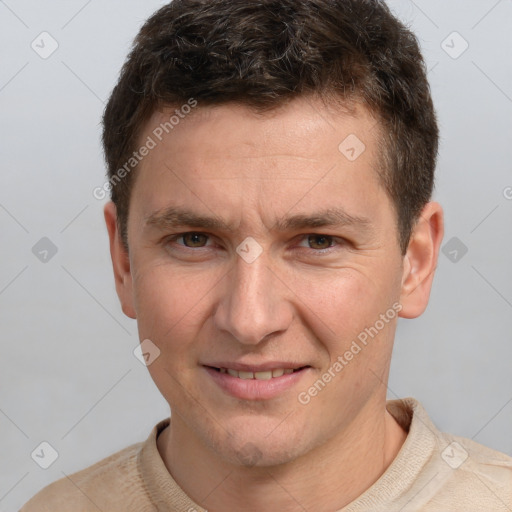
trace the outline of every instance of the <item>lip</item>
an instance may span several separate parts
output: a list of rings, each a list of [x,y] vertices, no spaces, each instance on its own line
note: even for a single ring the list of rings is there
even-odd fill
[[[289,363],[272,362],[259,365],[249,365],[230,363],[225,365],[221,364],[216,367],[203,365],[203,368],[216,385],[218,385],[224,392],[233,397],[245,400],[268,400],[276,397],[288,391],[299,383],[304,377],[308,373],[313,369],[309,366],[303,368],[298,365],[293,366]],[[264,371],[277,368],[299,368],[301,369],[289,374],[287,374],[267,380],[245,379],[234,377],[226,373],[221,373],[214,368],[229,368],[240,371]]]
[[[227,368],[239,371],[248,371],[255,372],[266,371],[278,368],[291,369],[301,368],[310,365],[299,363],[277,361],[267,361],[261,364],[248,364],[237,362],[220,361],[212,363],[204,364],[203,366],[218,368]]]

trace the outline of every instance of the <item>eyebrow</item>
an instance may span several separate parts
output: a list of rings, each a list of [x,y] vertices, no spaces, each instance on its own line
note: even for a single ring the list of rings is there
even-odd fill
[[[299,214],[287,217],[276,221],[272,229],[278,231],[298,230],[308,228],[333,227],[352,227],[365,232],[372,232],[373,224],[369,218],[353,215],[340,208],[330,208],[308,214]],[[145,226],[161,230],[183,227],[188,227],[231,232],[236,229],[217,217],[198,214],[187,209],[175,207],[170,207],[154,212],[146,217]]]

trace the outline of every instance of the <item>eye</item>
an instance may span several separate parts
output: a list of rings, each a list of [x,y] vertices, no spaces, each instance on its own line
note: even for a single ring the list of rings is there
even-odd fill
[[[205,248],[212,245],[209,235],[201,232],[187,232],[183,233],[177,234],[167,239],[167,243],[172,242],[179,246],[194,249]],[[317,252],[325,251],[337,245],[342,245],[343,240],[330,235],[320,234],[309,234],[304,236],[298,246],[304,247],[305,242],[307,248],[312,249]]]
[[[305,238],[300,242],[306,242],[308,247],[317,251],[320,251],[328,249],[339,243],[334,239],[336,238],[330,235],[318,234],[310,234],[305,236]]]
[[[179,234],[168,240],[171,241],[183,240],[183,243],[178,243],[178,245],[182,245],[189,248],[199,248],[206,247],[207,242],[209,237],[205,234],[200,232],[189,232],[185,233]]]

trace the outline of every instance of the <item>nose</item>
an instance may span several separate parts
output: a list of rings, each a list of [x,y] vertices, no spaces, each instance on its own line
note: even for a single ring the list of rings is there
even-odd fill
[[[289,291],[276,275],[276,271],[270,268],[268,261],[263,252],[253,263],[248,263],[236,254],[232,269],[225,277],[224,285],[221,289],[222,296],[215,312],[215,323],[217,328],[223,331],[228,332],[241,343],[247,345],[256,345],[269,336],[286,331],[290,325],[293,317],[292,306],[288,296]]]

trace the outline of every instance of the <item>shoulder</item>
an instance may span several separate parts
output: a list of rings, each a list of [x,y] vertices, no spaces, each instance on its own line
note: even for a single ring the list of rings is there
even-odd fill
[[[438,460],[432,464],[438,472],[436,479],[440,485],[438,491],[432,499],[431,506],[436,507],[450,505],[469,511],[491,510],[504,512],[512,509],[512,457],[480,444],[472,440],[458,436],[442,433],[438,439],[438,451],[434,458]]]
[[[396,459],[388,470],[380,486],[387,493],[391,487],[399,490],[389,505],[388,510],[412,510],[426,512],[437,512],[441,510],[463,510],[467,512],[479,512],[486,510],[509,512],[512,510],[512,457],[480,444],[470,439],[440,431],[432,421],[420,402],[411,397],[387,402],[387,409],[408,434],[404,444]]]
[[[40,491],[21,508],[20,512],[58,512],[72,509],[75,512],[85,512],[101,510],[108,510],[113,512],[129,498],[144,495],[143,483],[138,470],[137,458],[143,443],[136,443],[98,462],[91,466],[54,482]],[[126,506],[121,509],[126,510]]]
[[[429,478],[428,484],[422,493],[431,507],[424,510],[450,509],[455,506],[457,510],[475,511],[486,510],[507,511],[512,509],[512,457],[467,438],[439,431],[431,421],[420,404],[409,401],[413,409],[418,432],[424,437],[431,436],[433,446],[428,463],[424,466],[424,476]]]
[[[477,476],[485,483],[486,479],[489,483],[505,486],[508,490],[512,499],[512,457],[504,453],[500,452],[476,442],[470,439],[450,434],[442,433],[439,437],[439,442],[438,446],[441,458],[452,470],[456,470],[462,474],[466,473],[472,477]]]

